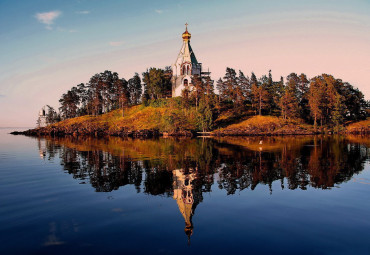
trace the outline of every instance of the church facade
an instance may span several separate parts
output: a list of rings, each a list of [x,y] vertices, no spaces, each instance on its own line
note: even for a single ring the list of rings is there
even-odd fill
[[[181,96],[183,90],[186,88],[190,91],[194,90],[191,82],[194,75],[202,76],[202,64],[198,62],[190,44],[191,35],[188,31],[186,23],[186,31],[182,34],[183,44],[177,58],[175,63],[172,66],[172,70],[173,74],[172,75],[172,97],[176,97]]]

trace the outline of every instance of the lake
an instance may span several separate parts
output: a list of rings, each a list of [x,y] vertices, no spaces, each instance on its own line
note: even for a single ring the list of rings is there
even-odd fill
[[[81,138],[37,138],[9,135],[10,129],[0,129],[0,254],[205,254],[370,254],[370,163],[370,138],[355,136],[248,137],[180,139],[166,138],[143,140],[112,137],[108,139]]]

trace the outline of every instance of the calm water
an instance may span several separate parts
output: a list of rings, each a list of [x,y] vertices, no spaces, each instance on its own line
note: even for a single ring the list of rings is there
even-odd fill
[[[182,254],[186,253],[211,254],[370,254],[370,164],[370,138],[358,137],[335,137],[265,138],[240,138],[224,139],[171,139],[139,140],[112,138],[107,140],[89,139],[42,139],[7,135],[9,129],[0,129],[0,254],[73,254],[77,253],[102,254]]]

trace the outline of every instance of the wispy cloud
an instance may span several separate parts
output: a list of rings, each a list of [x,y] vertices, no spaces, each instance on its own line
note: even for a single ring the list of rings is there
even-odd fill
[[[83,10],[81,11],[77,11],[74,13],[79,14],[84,14],[85,15],[90,13],[90,11],[88,10]]]
[[[0,98],[4,98],[5,96],[6,95],[0,94]]]
[[[113,41],[109,42],[110,47],[111,46],[115,46],[114,47],[123,45],[125,42],[123,41]]]
[[[162,14],[163,12],[163,10],[159,9],[155,9],[155,12],[159,14]]]
[[[37,13],[35,16],[36,19],[41,23],[46,25],[46,29],[52,30],[52,26],[54,23],[55,19],[57,19],[62,13],[59,11],[51,11],[49,12]]]

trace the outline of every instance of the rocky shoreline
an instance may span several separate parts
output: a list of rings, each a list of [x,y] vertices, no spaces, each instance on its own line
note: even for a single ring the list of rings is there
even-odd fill
[[[56,125],[54,124],[46,127],[31,129],[24,131],[15,131],[10,133],[14,135],[39,136],[49,136],[53,137],[76,136],[105,137],[109,136],[126,137],[138,138],[167,137],[169,136],[176,137],[214,136],[216,137],[233,136],[279,136],[302,135],[329,134],[333,134],[332,129],[322,129],[315,131],[312,126],[295,124],[293,123],[281,123],[276,121],[263,124],[260,123],[256,124],[243,124],[231,125],[222,129],[217,129],[211,132],[200,132],[198,133],[194,130],[189,130],[179,129],[175,131],[169,132],[160,131],[159,129],[145,129],[135,130],[131,128],[123,127],[110,127],[105,123],[101,123],[98,125],[91,125],[87,123],[86,125],[77,124],[65,125]],[[370,135],[370,122],[366,121],[355,123],[350,125],[341,131],[340,134],[345,134]]]
[[[145,138],[149,138],[163,136],[177,136],[192,137],[196,134],[190,131],[166,132],[161,132],[158,130],[151,130],[147,129],[139,130],[127,130],[123,129],[114,131],[101,127],[90,129],[80,129],[78,128],[74,129],[70,129],[51,127],[45,127],[41,128],[31,129],[24,131],[14,131],[9,134],[16,135],[36,136],[34,137],[43,136],[61,137],[68,136],[85,136],[98,137],[115,136],[122,137]]]
[[[25,131],[14,131],[9,134],[16,135],[22,135],[38,137],[41,136],[62,137],[67,136],[80,136],[101,137],[114,136],[121,137],[144,138],[150,138],[163,136],[164,137],[191,137],[200,136],[197,132],[193,131],[186,130],[170,132],[161,132],[158,130],[150,130],[146,129],[142,130],[116,130],[114,131],[102,128],[95,128],[91,130],[77,129],[73,130],[69,129],[64,129],[52,127],[47,127],[43,128],[30,129]],[[288,130],[282,130],[262,132],[258,131],[244,130],[233,130],[235,131],[225,130],[223,131],[217,130],[207,133],[207,136],[216,136],[220,137],[229,136],[273,136],[296,135],[312,135],[316,133],[310,131],[297,129],[296,131]]]

